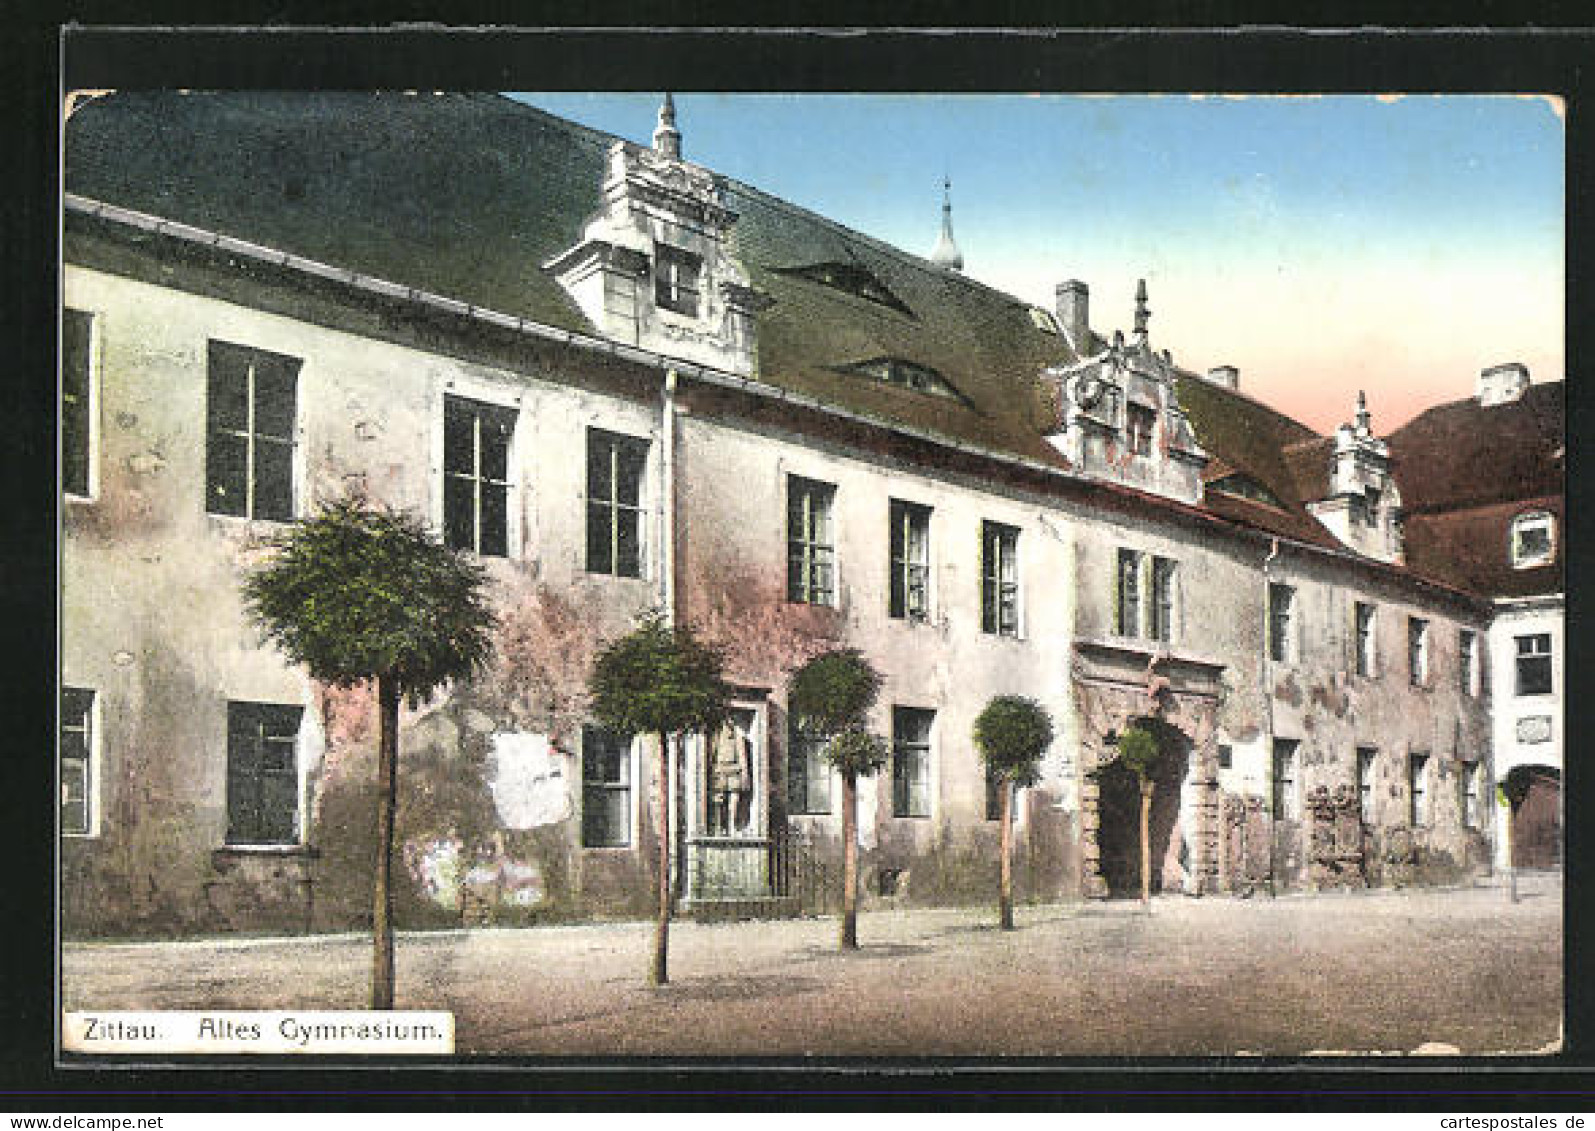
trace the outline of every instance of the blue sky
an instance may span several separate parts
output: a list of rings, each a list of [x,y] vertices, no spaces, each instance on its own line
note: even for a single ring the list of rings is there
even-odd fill
[[[1478,369],[1510,359],[1528,363],[1537,381],[1562,377],[1563,127],[1556,107],[1547,99],[1500,96],[1329,97],[905,95],[740,95],[678,93],[676,99],[685,157],[914,252],[928,253],[937,236],[942,176],[951,176],[955,232],[972,278],[1050,306],[1055,283],[1077,277],[1090,285],[1094,328],[1128,328],[1135,279],[1148,280],[1154,344],[1191,369],[1235,363],[1244,389],[1325,431],[1348,417],[1358,388],[1367,390],[1377,429],[1392,428],[1428,404],[1470,395]],[[563,116],[639,142],[652,135],[658,94],[531,94],[515,96]]]

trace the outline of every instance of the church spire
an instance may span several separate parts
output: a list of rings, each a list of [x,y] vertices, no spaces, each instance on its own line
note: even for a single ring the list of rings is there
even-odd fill
[[[658,123],[653,135],[653,149],[664,156],[678,161],[681,156],[681,135],[676,126],[675,111],[672,95],[666,91],[658,114]]]
[[[943,267],[961,271],[964,265],[963,257],[953,237],[950,195],[950,178],[944,177],[944,199],[942,207],[942,218],[940,236],[930,256],[931,262]]]

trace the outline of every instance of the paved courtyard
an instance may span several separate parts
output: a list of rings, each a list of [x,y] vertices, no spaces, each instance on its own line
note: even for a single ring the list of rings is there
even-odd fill
[[[670,986],[646,985],[653,925],[636,923],[404,934],[398,939],[398,1008],[454,1010],[459,1053],[578,1055],[1046,1055],[1050,1056],[1297,1055],[1314,1051],[1520,1053],[1553,1051],[1559,1039],[1562,995],[1561,887],[1536,876],[1514,906],[1501,888],[1236,899],[1159,899],[1148,917],[1132,902],[1019,908],[1017,932],[997,931],[992,910],[882,911],[861,916],[859,952],[838,953],[833,919],[673,926]],[[72,943],[63,950],[64,997],[67,1009],[360,1008],[366,1003],[369,939],[347,936],[125,944]]]

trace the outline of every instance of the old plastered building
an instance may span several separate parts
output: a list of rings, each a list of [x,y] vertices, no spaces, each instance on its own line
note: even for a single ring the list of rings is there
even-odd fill
[[[1058,737],[1017,807],[1018,889],[1031,900],[1115,894],[1138,888],[1134,787],[1111,763],[1117,733],[1139,721],[1164,737],[1152,826],[1156,888],[1185,894],[1448,879],[1487,866],[1492,836],[1489,603],[1460,580],[1405,559],[1393,457],[1361,404],[1326,438],[1244,395],[1233,368],[1193,375],[1154,345],[1145,289],[1107,316],[1126,328],[1098,334],[1084,283],[1065,282],[1044,310],[965,278],[947,214],[934,262],[906,253],[695,165],[667,102],[650,145],[620,141],[493,95],[116,93],[79,105],[67,125],[63,353],[62,899],[72,931],[279,929],[355,924],[366,911],[374,836],[374,711],[369,695],[319,687],[262,643],[238,596],[261,536],[345,493],[413,511],[488,566],[502,623],[492,671],[404,716],[400,799],[401,922],[523,921],[646,910],[660,813],[651,741],[602,733],[586,715],[584,685],[595,652],[659,607],[725,649],[738,707],[732,730],[691,744],[676,811],[687,907],[811,907],[836,854],[840,786],[785,714],[786,677],[811,654],[839,644],[861,647],[886,677],[874,725],[892,744],[891,766],[860,789],[867,900],[953,903],[991,897],[997,868],[995,811],[969,729],[993,694],[1028,694],[1050,710]]]

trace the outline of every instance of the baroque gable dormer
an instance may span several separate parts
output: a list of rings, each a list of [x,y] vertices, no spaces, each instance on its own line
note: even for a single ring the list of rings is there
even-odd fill
[[[1359,553],[1386,562],[1400,562],[1403,556],[1400,494],[1390,470],[1389,445],[1373,433],[1364,395],[1359,391],[1353,423],[1339,425],[1334,435],[1329,474],[1329,493],[1326,498],[1307,502],[1307,509],[1342,543]]]
[[[609,149],[600,210],[586,225],[580,242],[545,265],[596,328],[607,337],[674,357],[747,375],[754,371],[755,343],[754,316],[767,299],[752,287],[747,273],[731,254],[728,233],[737,216],[725,205],[722,185],[713,172],[680,158],[680,135],[674,128],[674,109],[667,100],[653,148],[618,140]]]
[[[1108,348],[1068,366],[1045,371],[1055,391],[1059,411],[1047,439],[1082,474],[1119,483],[1182,502],[1199,503],[1202,497],[1201,471],[1209,461],[1176,397],[1175,384],[1178,373],[1168,352],[1156,353],[1151,347],[1147,331],[1148,316],[1144,282],[1138,287],[1135,331],[1127,342],[1122,332],[1116,332]]]

